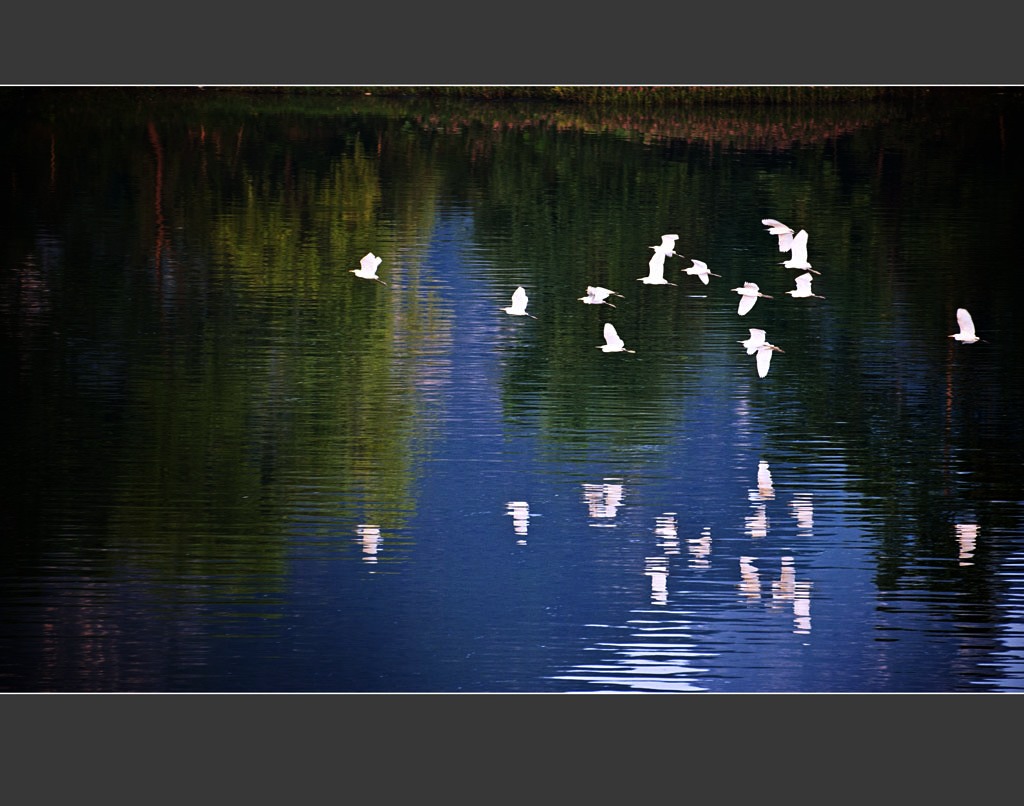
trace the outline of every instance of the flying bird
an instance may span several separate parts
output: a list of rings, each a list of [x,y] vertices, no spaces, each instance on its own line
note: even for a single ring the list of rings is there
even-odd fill
[[[737,292],[741,297],[738,308],[738,314],[742,316],[748,313],[754,306],[758,297],[773,299],[771,296],[761,293],[757,284],[750,282],[744,282],[743,286],[731,289],[733,291]]]
[[[793,236],[794,230],[781,222],[771,218],[765,218],[760,222],[766,226],[769,234],[778,236],[778,247],[780,252],[785,252],[790,251],[793,241]]]
[[[605,322],[603,330],[605,344],[596,346],[604,352],[620,352],[635,353],[635,350],[630,350],[625,348],[623,340],[619,337],[613,324],[609,322]]]
[[[766,337],[766,330],[755,328],[749,328],[750,337],[747,339],[738,342],[744,346],[748,355],[753,355],[761,345],[765,343]]]
[[[666,234],[662,236],[662,240],[660,245],[648,247],[654,250],[656,254],[660,252],[666,256],[673,256],[678,254],[674,251],[675,243],[679,236],[676,234]]]
[[[502,308],[507,314],[519,316],[528,316],[536,319],[537,317],[527,312],[526,309],[528,302],[528,297],[524,288],[519,286],[512,295],[512,305]]]
[[[382,258],[375,255],[369,251],[360,261],[360,268],[348,270],[358,277],[366,279],[374,280],[382,284],[387,285],[384,281],[379,278],[376,273],[378,267],[382,261]]]
[[[743,345],[748,355],[756,354],[756,364],[759,377],[764,378],[767,374],[773,352],[785,352],[780,348],[767,342],[765,329],[749,328],[750,338],[738,342]]]
[[[974,343],[982,340],[977,336],[973,320],[969,312],[963,308],[958,308],[956,312],[956,316],[959,327],[959,332],[955,334],[950,334],[949,337],[964,343]]]
[[[758,376],[763,378],[767,376],[773,352],[785,352],[780,348],[767,342],[764,342],[757,347],[756,358],[756,364]]]
[[[813,276],[809,271],[795,277],[796,289],[785,292],[795,298],[810,297],[823,299],[826,297],[812,293],[811,287]]]
[[[808,253],[807,249],[808,235],[806,230],[802,229],[792,237],[791,250],[791,258],[780,264],[788,268],[799,269],[809,271],[815,274],[820,274],[820,272],[813,269],[811,265],[808,261]]]
[[[587,304],[606,304],[614,308],[615,305],[607,301],[607,297],[612,296],[623,297],[623,295],[603,287],[587,286],[587,295],[583,297],[577,298]]]
[[[674,286],[678,284],[668,282],[664,277],[664,265],[666,257],[666,252],[659,251],[659,247],[650,247],[656,250],[649,262],[649,274],[644,277],[636,278],[646,284],[665,284]]]
[[[696,259],[691,259],[693,265],[682,270],[689,275],[696,275],[701,281],[705,285],[709,284],[709,276],[721,277],[721,275],[710,272],[706,263]]]

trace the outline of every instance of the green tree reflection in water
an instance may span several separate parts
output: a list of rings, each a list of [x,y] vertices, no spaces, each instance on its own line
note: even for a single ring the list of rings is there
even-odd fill
[[[44,189],[29,207],[42,224],[51,219],[64,228],[56,237],[64,251],[115,255],[130,243],[142,249],[110,263],[108,284],[79,275],[69,257],[54,275],[64,285],[48,291],[56,329],[67,337],[58,350],[101,354],[107,365],[133,368],[98,394],[94,405],[127,413],[79,466],[122,468],[120,476],[101,474],[111,500],[109,540],[118,547],[119,562],[128,555],[169,575],[203,575],[233,557],[234,585],[276,588],[285,569],[286,536],[293,531],[340,542],[341,552],[354,551],[356,522],[378,522],[399,531],[415,504],[415,464],[430,436],[418,423],[428,386],[444,371],[451,313],[434,292],[417,293],[423,269],[416,251],[401,252],[399,244],[428,238],[438,189],[428,155],[412,150],[401,166],[406,181],[382,199],[379,161],[347,123],[328,117],[305,132],[308,121],[234,113],[188,115],[161,98],[136,110],[117,103],[94,111],[63,108],[39,134],[56,145],[53,185],[29,175],[50,168],[49,161],[29,161],[12,168],[16,184]],[[45,394],[54,401],[87,400],[97,394],[58,366],[45,370],[38,363],[22,367],[23,379],[48,378],[59,387]],[[384,268],[398,293],[365,286],[346,271],[370,248],[387,257]],[[69,188],[76,170],[88,164],[91,176],[110,176],[107,188]],[[89,222],[106,211],[119,218],[123,227],[97,228]],[[54,451],[76,450],[70,432],[53,436]],[[80,413],[54,419],[80,429]],[[319,140],[324,150],[308,147],[307,135]],[[122,230],[134,227],[144,236],[134,239]],[[38,353],[37,361],[69,361]]]

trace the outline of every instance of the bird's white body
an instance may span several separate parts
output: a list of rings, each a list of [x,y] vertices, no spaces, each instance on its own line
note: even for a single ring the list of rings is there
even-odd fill
[[[805,272],[804,274],[798,275],[795,279],[796,289],[785,292],[795,298],[810,297],[824,299],[824,297],[812,292],[811,287],[813,276],[810,272]]]
[[[813,269],[811,265],[808,261],[808,252],[807,245],[809,236],[806,230],[802,229],[793,236],[790,250],[791,254],[791,258],[780,264],[788,268],[810,271],[816,274],[821,274]]]
[[[709,276],[722,277],[720,275],[710,272],[706,263],[696,259],[691,259],[693,265],[682,270],[687,274],[697,276],[701,281],[705,285],[709,284]]]
[[[369,251],[360,261],[360,268],[348,270],[360,278],[374,280],[386,285],[376,274],[378,266],[382,263],[382,258]]]
[[[527,312],[526,309],[529,299],[524,288],[520,286],[513,292],[511,300],[512,304],[503,309],[508,315],[535,317]]]
[[[771,218],[764,218],[761,223],[766,226],[769,234],[778,236],[778,245],[780,253],[790,251],[793,241],[793,236],[794,230],[781,222]]]
[[[748,355],[753,355],[761,345],[765,343],[766,337],[766,330],[755,328],[749,328],[750,338],[738,342],[743,345]]]
[[[649,262],[649,274],[644,277],[636,278],[646,284],[660,284],[677,285],[667,281],[664,276],[664,265],[666,257],[666,252],[660,251],[659,247],[652,247],[655,251]]]
[[[586,304],[606,304],[612,307],[617,307],[606,300],[610,296],[615,296],[622,297],[623,295],[603,287],[587,286],[587,293],[585,297],[578,298]]]
[[[977,336],[972,317],[966,309],[962,308],[958,308],[956,312],[957,321],[959,326],[959,333],[949,335],[956,340],[965,343],[972,343],[982,340]]]
[[[605,340],[605,344],[596,346],[604,352],[625,352],[632,353],[636,351],[626,349],[623,341],[619,336],[613,324],[609,322],[605,322],[603,330],[603,335]]]
[[[754,306],[758,298],[761,297],[772,299],[771,296],[761,293],[757,284],[750,282],[744,282],[743,286],[731,289],[741,296],[738,308],[738,314],[742,316],[747,314]]]
[[[765,341],[757,347],[756,354],[756,364],[758,376],[764,378],[768,373],[773,352],[784,352],[780,348]]]

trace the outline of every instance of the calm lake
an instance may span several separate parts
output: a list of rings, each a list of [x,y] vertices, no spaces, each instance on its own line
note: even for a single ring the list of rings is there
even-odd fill
[[[0,567],[0,689],[9,692],[1024,692],[1024,321],[1015,298],[1024,211],[1024,90],[952,87],[852,104],[749,104],[618,111],[601,106],[172,89],[2,88],[2,371],[8,406]],[[814,297],[791,297],[797,275],[762,218],[807,231]],[[754,327],[779,347],[764,378],[741,343]],[[678,235],[661,285],[640,282],[664,234]],[[957,308],[969,309],[982,341],[957,342]],[[768,295],[741,317],[737,288],[747,281]],[[353,274],[368,251],[380,257],[379,282]],[[601,351],[608,322],[633,352]],[[588,285],[616,290],[608,304],[583,304]],[[521,285],[532,317],[504,312]],[[714,273],[707,284],[683,271],[696,258]]]

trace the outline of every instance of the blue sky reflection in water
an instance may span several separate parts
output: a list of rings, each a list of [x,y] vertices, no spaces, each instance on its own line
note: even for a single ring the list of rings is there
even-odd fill
[[[730,107],[632,117],[554,106],[519,107],[356,98],[337,100],[149,93],[129,104],[121,93],[50,91],[8,94],[8,218],[3,287],[5,372],[16,403],[3,576],[0,684],[6,691],[877,692],[1019,691],[1024,687],[1021,552],[1021,323],[1004,288],[1014,272],[1024,116],[1018,95],[980,90],[824,109]],[[788,297],[795,275],[760,221],[768,216],[808,230],[816,300]],[[637,282],[664,233],[679,233],[663,287]],[[753,326],[781,348],[763,379],[740,343]],[[771,296],[740,317],[733,288],[748,280]],[[957,307],[970,309],[984,343],[955,343]],[[380,256],[380,285],[349,273],[369,250]],[[522,285],[536,319],[505,315],[512,291]],[[615,289],[614,307],[580,302],[589,284]],[[601,352],[606,321],[636,354]],[[718,275],[706,285],[683,271],[696,257]]]

